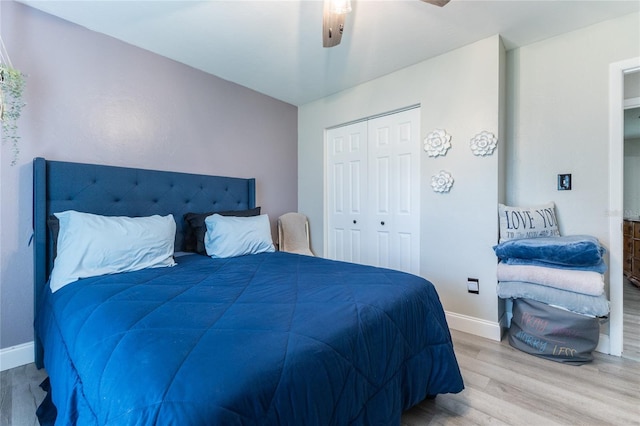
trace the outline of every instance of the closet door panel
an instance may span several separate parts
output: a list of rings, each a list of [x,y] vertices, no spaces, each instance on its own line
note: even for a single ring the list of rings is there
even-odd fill
[[[382,231],[376,232],[375,256],[376,254],[375,262],[375,266],[383,267],[387,268],[391,268],[394,266],[390,263],[391,257],[390,251],[392,250],[391,244],[391,240],[389,232]]]
[[[369,134],[375,135],[369,146],[369,164],[376,167],[370,168],[369,179],[370,194],[373,198],[372,203],[373,226],[376,233],[386,235],[384,242],[380,236],[374,246],[377,265],[419,274],[419,242],[420,238],[419,195],[420,176],[419,169],[420,142],[419,137],[419,108],[395,114],[379,117],[369,121]]]
[[[374,166],[371,171],[371,176],[375,176],[375,178],[370,178],[373,184],[372,193],[372,199],[374,210],[377,215],[390,215],[390,203],[391,199],[390,188],[390,157],[379,157],[374,159]]]
[[[410,215],[412,210],[412,188],[414,184],[412,181],[412,159],[410,154],[403,154],[398,157],[398,163],[399,167],[398,174],[399,181],[398,190],[398,201],[396,214],[405,215]]]
[[[362,191],[362,187],[364,184],[363,180],[362,161],[360,160],[356,160],[349,163],[349,175],[348,186],[350,194],[349,202],[350,214],[354,216],[362,214],[362,200],[363,196]]]
[[[366,220],[364,209],[367,202],[366,184],[367,168],[367,128],[366,123],[356,123],[352,125],[327,130],[327,203],[327,256],[332,259],[359,263],[363,262],[362,248],[367,246],[360,240],[363,236],[362,230]]]
[[[344,191],[342,185],[334,185],[332,189],[333,199],[333,208],[331,213],[340,215],[345,214]],[[345,163],[336,163],[333,165],[332,174],[333,182],[335,183],[344,181],[344,173]]]
[[[411,263],[414,256],[419,256],[419,253],[413,253],[412,240],[413,237],[411,233],[399,233],[398,236],[399,243],[398,258],[394,259],[394,263],[398,264],[400,270],[407,271],[412,271],[412,265]]]

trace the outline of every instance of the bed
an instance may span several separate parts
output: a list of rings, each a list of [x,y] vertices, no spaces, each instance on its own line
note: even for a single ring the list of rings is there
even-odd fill
[[[399,424],[402,412],[426,398],[443,393],[458,393],[464,388],[444,313],[433,284],[419,277],[396,271],[282,252],[269,252],[221,258],[181,253],[192,240],[194,231],[181,219],[188,213],[255,209],[255,180],[52,161],[36,158],[33,165],[34,177],[35,329],[36,365],[47,368],[50,400],[40,410],[44,418],[54,413],[56,424],[106,425],[305,424]],[[49,219],[52,214],[71,210],[108,217],[141,217],[172,214],[175,220],[175,265],[83,278],[52,292],[49,283],[56,249]]]

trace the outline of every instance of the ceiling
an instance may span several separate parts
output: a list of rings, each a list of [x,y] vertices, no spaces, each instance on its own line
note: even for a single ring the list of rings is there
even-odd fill
[[[341,44],[332,48],[322,48],[322,0],[195,1],[144,0],[140,1],[98,1],[94,0],[52,1],[18,0],[28,5],[98,32],[103,33],[294,105],[301,105],[496,34],[500,34],[507,50],[640,10],[640,2],[636,0],[568,0],[506,0],[496,1],[474,0],[453,0],[442,9],[417,0],[366,0],[352,1],[353,11],[346,16],[345,29]]]

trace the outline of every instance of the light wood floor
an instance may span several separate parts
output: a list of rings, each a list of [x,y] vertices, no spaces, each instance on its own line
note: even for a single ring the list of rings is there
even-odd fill
[[[594,362],[576,367],[537,358],[512,348],[506,341],[496,342],[456,331],[452,331],[456,353],[467,388],[459,394],[440,395],[434,400],[427,400],[403,414],[402,421],[403,426],[420,425],[537,425],[543,426],[560,425],[640,425],[640,361],[594,353]],[[0,425],[30,426],[38,424],[35,415],[36,407],[44,396],[38,386],[47,374],[30,364],[0,373],[1,382]]]
[[[46,378],[46,374],[45,370],[37,370],[34,363],[29,364],[0,372],[0,425],[25,426],[35,426],[39,425],[38,421],[35,414],[37,407],[44,398],[46,394],[39,388],[39,384]]]
[[[402,419],[403,425],[556,425],[640,425],[640,361],[594,353],[595,361],[581,366],[572,366],[538,358],[510,347],[505,339],[500,343],[458,332],[452,331],[456,353],[467,388],[459,394],[439,395],[435,400],[423,402],[405,413]]]
[[[625,279],[623,285],[623,345],[623,357],[630,358],[640,361],[640,288],[636,286],[629,281]]]

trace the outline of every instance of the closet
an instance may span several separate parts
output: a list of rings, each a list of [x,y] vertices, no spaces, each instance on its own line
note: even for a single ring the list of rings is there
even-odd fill
[[[384,267],[419,274],[420,248],[420,108],[416,107],[391,114],[382,115],[326,130],[326,189],[325,193],[327,209],[327,258]]]

